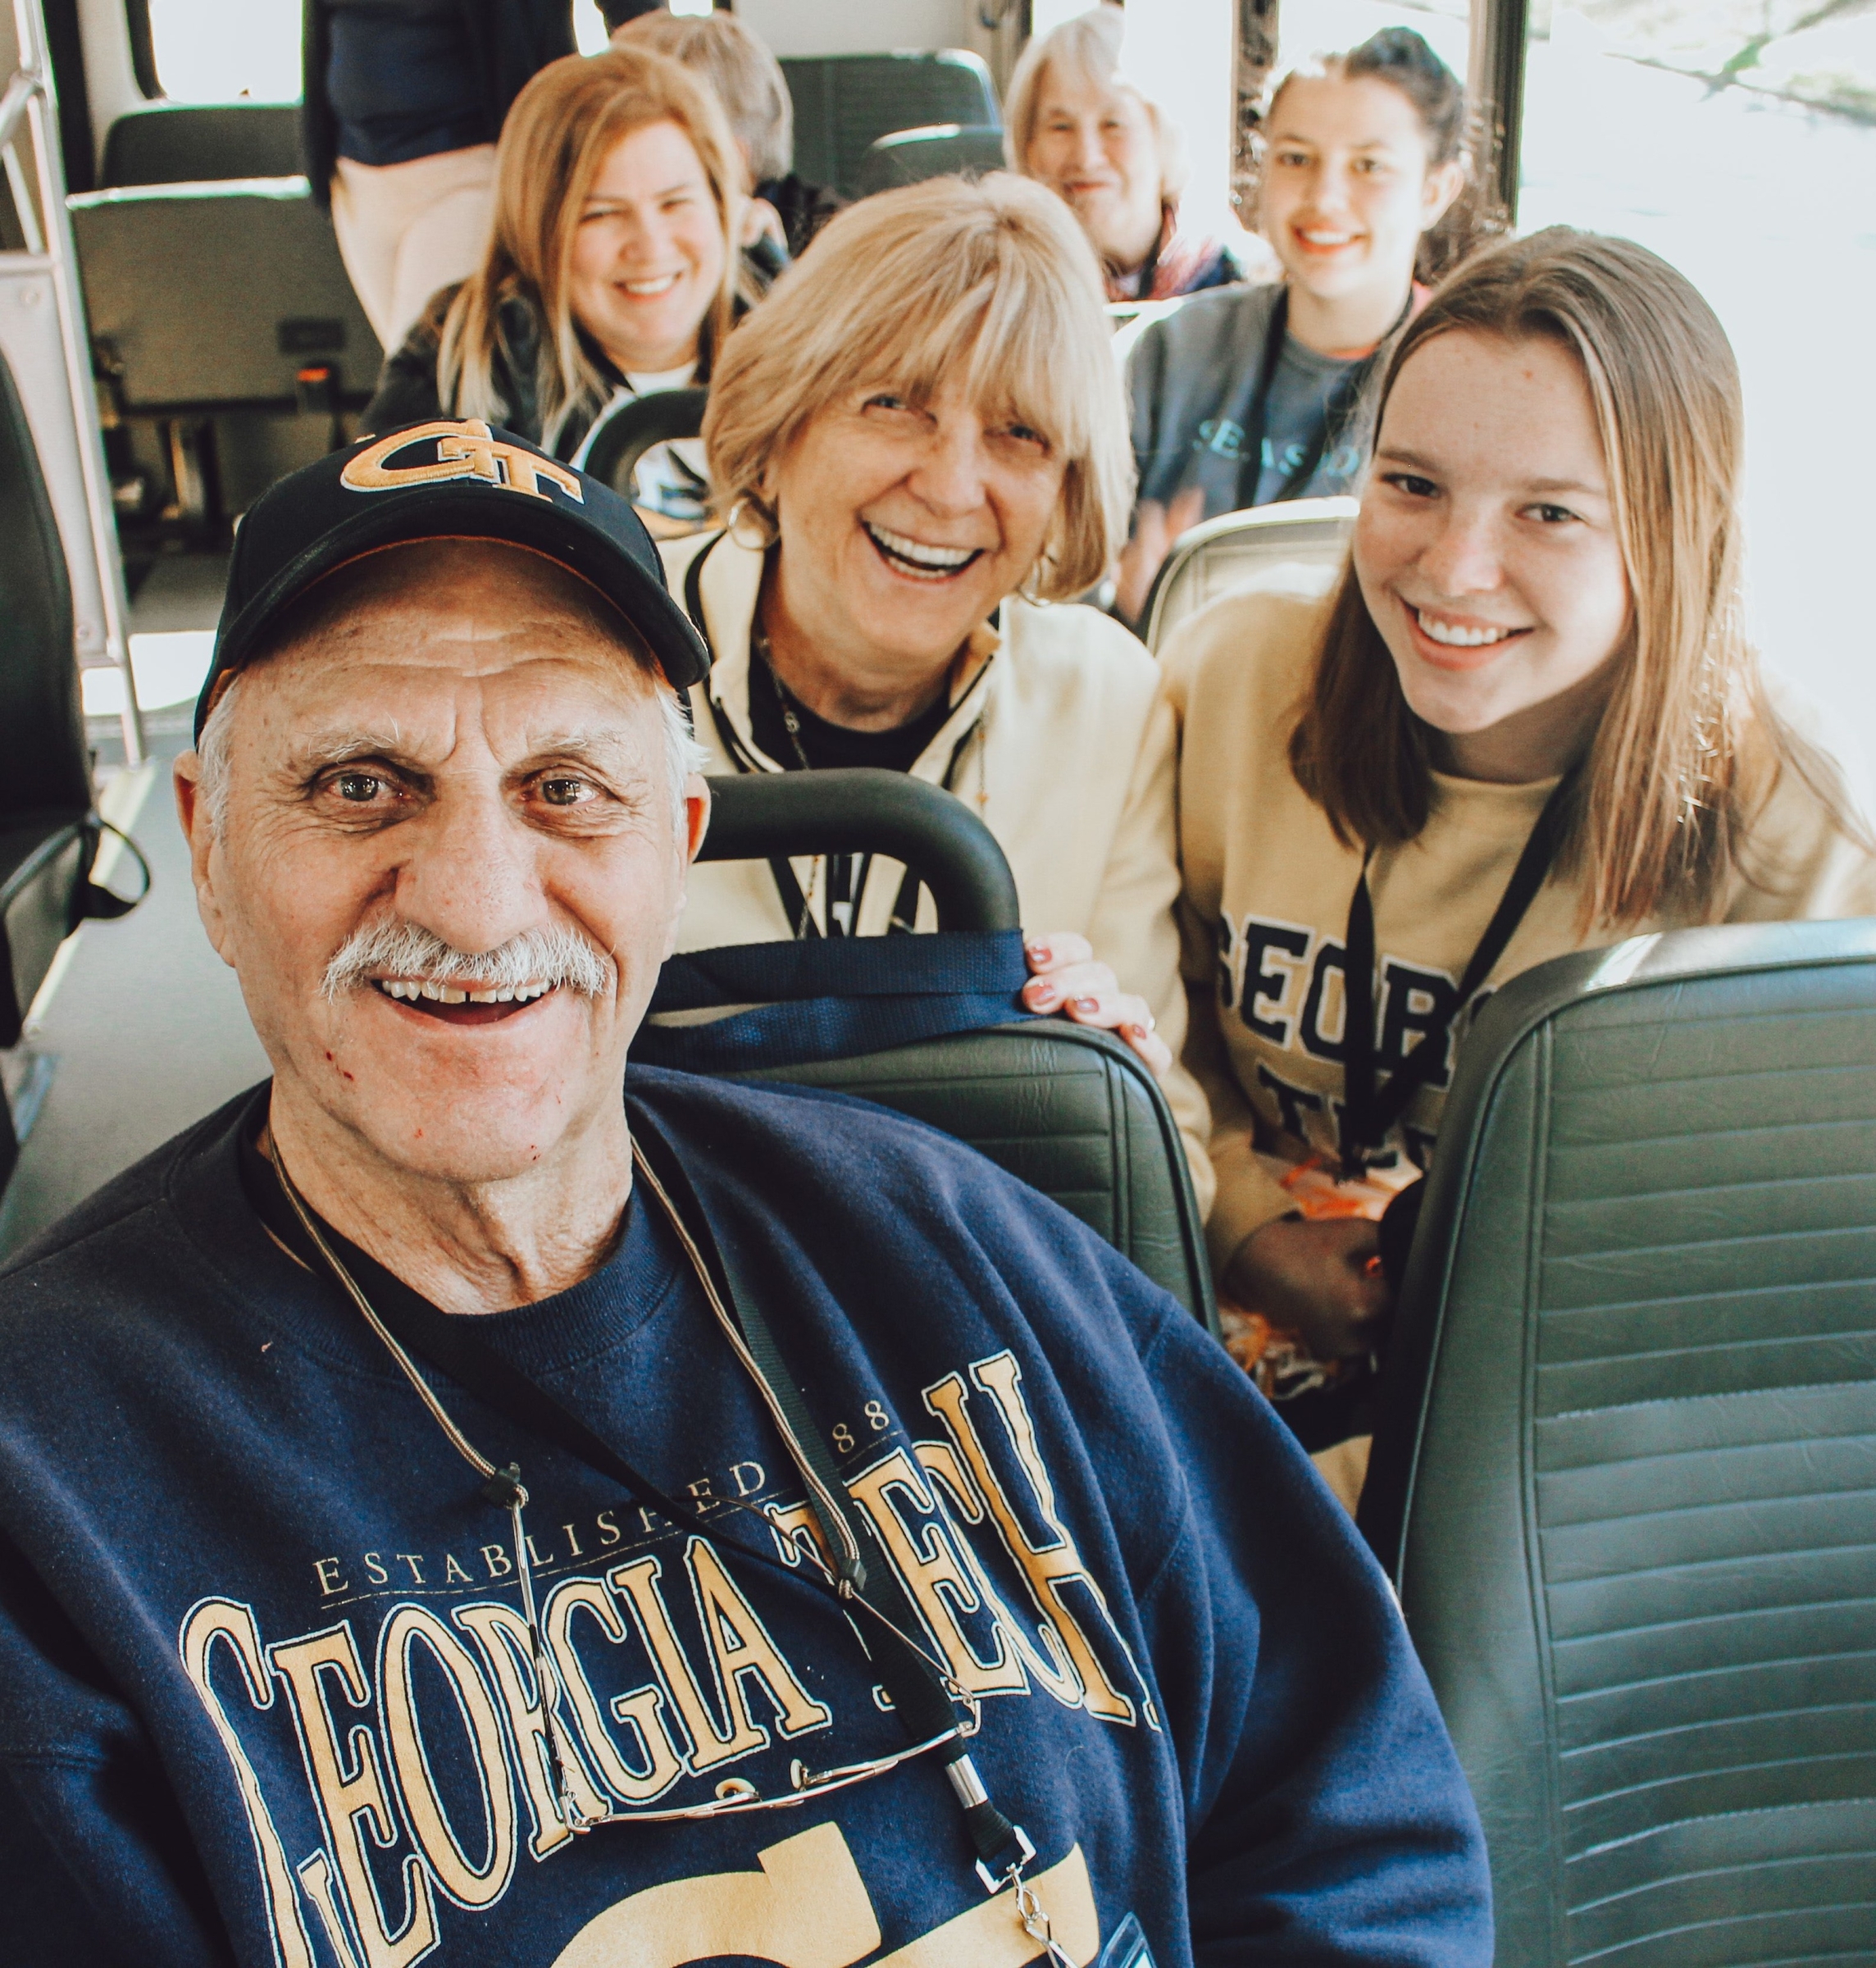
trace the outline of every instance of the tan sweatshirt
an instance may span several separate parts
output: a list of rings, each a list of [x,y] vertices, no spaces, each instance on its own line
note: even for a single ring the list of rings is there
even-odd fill
[[[1031,605],[1013,597],[1000,610],[998,633],[974,640],[973,654],[988,658],[954,682],[952,713],[911,769],[915,777],[950,786],[986,822],[1010,863],[1026,931],[1080,932],[1128,991],[1144,997],[1177,1060],[1187,1022],[1174,909],[1179,890],[1173,810],[1173,733],[1170,713],[1158,698],[1159,669],[1144,646],[1113,620],[1085,605]],[[764,567],[761,545],[734,533],[674,540],[661,549],[672,593],[682,597],[691,561],[707,552],[696,585],[714,662],[708,677],[691,692],[697,736],[711,755],[706,772],[728,774],[740,769],[724,736],[727,729],[744,769],[781,770],[754,745],[749,718],[749,636]],[[686,950],[786,937],[793,932],[766,863],[704,863],[693,869],[676,947]],[[1209,1206],[1213,1180],[1204,1151],[1209,1120],[1195,1080],[1177,1065],[1163,1084],[1184,1141],[1201,1213]],[[858,914],[857,934],[884,932],[904,871],[883,856],[872,867]],[[824,898],[819,863],[804,858],[793,863],[804,895],[819,916]],[[922,898],[919,927],[936,927],[930,895]]]
[[[1277,591],[1224,596],[1181,626],[1163,651],[1163,692],[1180,727],[1181,923],[1192,1018],[1186,1056],[1210,1101],[1217,1196],[1208,1228],[1214,1267],[1222,1273],[1245,1238],[1299,1200],[1282,1181],[1314,1154],[1333,1165],[1341,1080],[1342,945],[1361,856],[1336,842],[1324,814],[1294,781],[1286,753],[1327,607],[1317,598]],[[1450,996],[1502,895],[1554,781],[1509,786],[1437,775],[1432,818],[1414,841],[1377,855],[1370,870],[1377,956],[1377,1069],[1405,1055],[1441,995]],[[1719,920],[1742,922],[1876,915],[1876,862],[1833,827],[1824,804],[1797,774],[1786,772],[1755,829],[1743,858],[1761,885],[1735,877]],[[1541,960],[1676,924],[1663,922],[1578,930],[1577,884],[1552,881],[1540,891],[1476,1000],[1455,1022],[1459,1036],[1490,991]],[[1427,1160],[1450,1081],[1448,1068],[1418,1093],[1391,1138],[1396,1181]]]

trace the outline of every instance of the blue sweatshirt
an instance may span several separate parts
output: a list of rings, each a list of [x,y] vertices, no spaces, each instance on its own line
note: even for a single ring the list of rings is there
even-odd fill
[[[508,1528],[352,1305],[271,1239],[242,1191],[239,1153],[264,1115],[265,1087],[204,1121],[101,1191],[0,1278],[0,1950],[7,1966],[403,1968],[419,1961],[531,1968],[758,1961],[806,1968],[981,1968],[1040,1953],[975,1880],[958,1807],[931,1757],[797,1808],[567,1832],[551,1806],[539,1683],[528,1656]],[[696,1164],[711,1223],[748,1269],[859,1508],[876,1527],[924,1624],[923,1642],[983,1703],[976,1764],[1038,1848],[1031,1877],[1072,1959],[1119,1968],[1247,1962],[1485,1968],[1491,1951],[1483,1847],[1462,1776],[1382,1578],[1282,1424],[1189,1315],[1063,1210],[945,1137],[860,1103],[637,1069],[626,1096]],[[785,1794],[793,1761],[824,1770],[904,1746],[852,1629],[822,1589],[737,1555],[757,1539],[806,1565],[802,1484],[651,1199],[635,1196],[617,1254],[572,1291],[477,1323],[487,1343],[721,1532],[705,1539],[432,1374],[458,1424],[495,1463],[520,1462],[572,1785],[590,1811],[667,1810],[710,1800],[726,1781]]]

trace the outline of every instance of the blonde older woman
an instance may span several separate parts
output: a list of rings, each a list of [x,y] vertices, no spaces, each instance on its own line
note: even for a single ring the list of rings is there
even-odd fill
[[[389,358],[362,426],[378,432],[443,415],[480,417],[512,430],[578,465],[607,416],[637,396],[708,381],[713,353],[758,287],[738,251],[744,219],[744,169],[722,110],[710,89],[680,63],[648,48],[556,61],[530,80],[510,110],[498,148],[494,229],[481,266],[465,283],[436,294],[403,346]],[[701,446],[689,440],[658,447],[640,462],[633,496],[655,531],[696,525],[708,503]]]
[[[1160,107],[1125,77],[1121,61],[1125,16],[1121,7],[1103,4],[1029,43],[1012,76],[1006,103],[1004,153],[1011,168],[1046,185],[1074,211],[1100,259],[1109,300],[1162,299],[1241,280],[1245,272],[1217,240],[1180,232],[1176,215],[1186,173],[1180,134]]]
[[[999,173],[975,184],[949,177],[874,196],[839,216],[726,344],[703,430],[713,485],[730,521],[724,531],[667,546],[667,572],[714,652],[712,674],[692,691],[698,731],[720,772],[865,765],[909,772],[952,790],[983,818],[1009,857],[1032,942],[1031,1004],[1120,1030],[1163,1073],[1187,1141],[1202,1203],[1209,1198],[1203,1096],[1172,1061],[1186,1026],[1172,906],[1178,891],[1169,727],[1154,709],[1157,668],[1143,647],[1109,617],[1071,600],[1101,577],[1125,533],[1132,477],[1126,412],[1091,248],[1064,206],[1038,187]],[[681,932],[681,947],[929,926],[929,912],[896,864],[841,858],[774,871],[758,863],[697,868]]]

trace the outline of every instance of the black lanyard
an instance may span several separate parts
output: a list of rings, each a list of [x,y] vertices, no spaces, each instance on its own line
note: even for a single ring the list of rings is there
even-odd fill
[[[1382,353],[1409,315],[1413,299],[1411,289],[1403,310],[1375,348],[1352,365],[1337,380],[1324,404],[1322,415],[1298,463],[1285,474],[1271,503],[1280,503],[1302,495],[1332,442],[1342,434],[1377,367]],[[1268,401],[1287,337],[1288,294],[1286,287],[1277,298],[1265,335],[1258,381],[1245,426],[1243,462],[1240,470],[1237,503],[1240,510],[1257,505],[1257,490],[1262,476]]]
[[[1485,983],[1547,877],[1569,822],[1577,770],[1573,767],[1552,790],[1532,831],[1496,909],[1471,956],[1449,1006],[1421,1035],[1412,1051],[1391,1071],[1385,1090],[1377,1091],[1374,990],[1376,970],[1375,931],[1368,872],[1374,850],[1367,850],[1351,899],[1345,943],[1344,1096],[1339,1132],[1342,1179],[1359,1179],[1413,1098],[1445,1061],[1452,1021]]]
[[[854,1508],[836,1464],[758,1306],[714,1236],[680,1152],[640,1108],[633,1109],[633,1141],[642,1183],[665,1213],[731,1342],[758,1387],[802,1476],[835,1573],[832,1581],[766,1548],[724,1537],[722,1525],[653,1484],[571,1410],[492,1350],[469,1320],[446,1314],[316,1219],[276,1157],[271,1163],[275,1182],[254,1185],[253,1199],[275,1237],[315,1272],[329,1272],[388,1345],[456,1447],[485,1473],[484,1498],[515,1516],[517,1566],[522,1577],[531,1629],[536,1624],[519,1510],[527,1500],[518,1464],[497,1469],[471,1446],[405,1356],[420,1356],[526,1432],[555,1444],[682,1527],[729,1551],[831,1593],[845,1610],[868,1613],[879,1646],[866,1650],[915,1753],[935,1748],[965,1820],[986,1891],[1017,1882],[1034,1853],[1030,1840],[992,1804],[970,1756],[956,1703],[972,1703],[914,1640],[919,1618],[865,1518]],[[550,1667],[536,1639],[544,1710]],[[363,1271],[375,1288],[367,1299],[353,1273]],[[570,1796],[563,1770],[556,1768],[557,1790]],[[550,1730],[549,1749],[561,1763],[557,1731]],[[692,1815],[638,1811],[627,1816]]]
[[[829,856],[828,860],[828,935],[856,932],[873,858],[867,856]],[[767,864],[794,940],[819,938],[823,933],[787,856],[776,856]],[[740,773],[765,770],[707,687],[705,696],[720,739]],[[726,535],[721,533],[691,560],[685,577],[684,596],[686,609],[700,637],[710,647],[700,590],[703,565]],[[909,869],[903,877],[889,918],[890,934],[914,931],[922,883]],[[953,791],[965,752],[981,727],[975,718],[956,741],[940,782],[944,790]],[[768,661],[765,645],[758,653],[760,594],[752,622],[749,672],[752,682],[758,661],[774,681],[779,695],[784,690]],[[984,663],[964,695],[968,699],[987,675],[990,663]],[[845,903],[847,927],[843,929],[835,906]],[[811,769],[804,750],[799,755],[802,769]],[[959,708],[953,704],[945,721]]]

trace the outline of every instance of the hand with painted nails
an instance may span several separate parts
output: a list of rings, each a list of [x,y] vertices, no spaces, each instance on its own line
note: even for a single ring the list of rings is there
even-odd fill
[[[1030,938],[1025,947],[1031,977],[1022,994],[1025,1006],[1033,1013],[1063,1014],[1075,1023],[1112,1031],[1125,1041],[1157,1077],[1163,1077],[1172,1065],[1172,1052],[1155,1032],[1154,1015],[1144,998],[1122,991],[1113,968],[1095,959],[1088,941],[1077,933],[1063,932]]]

